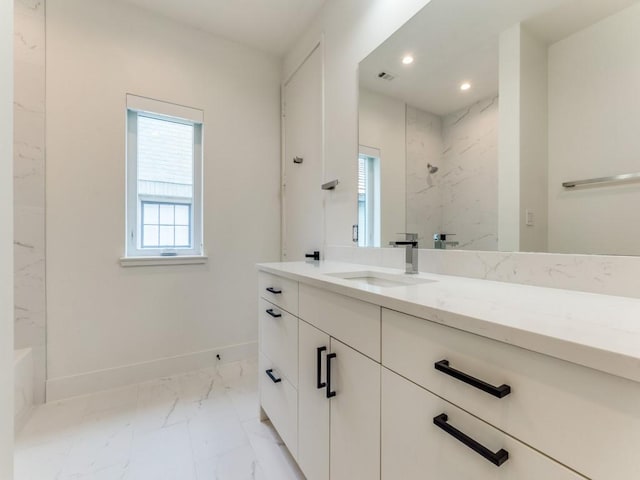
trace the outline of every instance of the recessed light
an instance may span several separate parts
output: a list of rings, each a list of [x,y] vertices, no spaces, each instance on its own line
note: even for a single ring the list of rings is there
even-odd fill
[[[471,84],[469,82],[465,82],[460,85],[460,90],[462,91],[466,91],[470,89],[471,88]]]
[[[409,55],[405,55],[402,59],[402,63],[406,65],[408,65],[414,62],[414,60],[413,56]]]

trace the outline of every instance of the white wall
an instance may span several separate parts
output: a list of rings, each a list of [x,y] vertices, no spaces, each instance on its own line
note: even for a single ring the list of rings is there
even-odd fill
[[[13,0],[0,0],[0,226],[0,299],[0,480],[8,480],[12,479],[13,451],[13,437],[14,433],[13,422],[13,393],[14,389],[13,378],[13,364],[14,360],[13,347],[13,187],[13,156],[12,152],[13,134]]]
[[[180,25],[123,3],[97,0],[57,0],[47,5],[47,283],[49,388],[54,387],[55,397],[96,386],[84,374],[257,341],[255,262],[279,260],[280,230],[279,190],[280,170],[280,60],[265,54]],[[208,265],[122,268],[117,261],[124,251],[125,211],[125,93],[131,93],[203,109],[205,113],[204,206],[204,234]],[[171,360],[156,366],[117,370],[110,378],[117,383],[127,372],[160,373],[176,364]]]
[[[498,250],[503,251],[518,251],[520,242],[520,126],[521,110],[520,106],[521,88],[521,38],[522,26],[518,24],[500,34],[499,61],[499,90],[500,104],[499,108],[498,187]]]
[[[547,184],[548,168],[548,114],[547,45],[523,28],[521,32],[521,54],[520,143],[520,239],[519,252],[546,252],[548,247],[548,188]],[[533,215],[533,225],[527,225],[527,210]]]
[[[406,109],[405,102],[360,88],[359,95],[359,144],[380,150],[381,160],[380,168],[381,210],[381,246],[388,245],[390,241],[399,240],[397,233],[408,231],[405,224],[405,200],[406,178],[405,172],[406,160],[405,121]]]
[[[566,190],[561,187],[562,182],[635,172],[639,172],[640,138],[640,96],[637,92],[640,77],[640,3],[550,46],[549,51],[549,251],[609,254],[640,255],[640,219],[638,212],[640,193],[638,183]]]
[[[500,67],[499,149],[498,200],[499,204],[498,225],[499,251],[547,251],[547,140],[547,96],[546,73],[547,63],[546,46],[529,33],[520,23],[500,34]],[[526,210],[534,212],[534,226],[526,225]]]
[[[423,7],[430,0],[408,0],[401,2],[394,0],[327,0],[317,16],[302,37],[296,41],[292,50],[286,55],[284,68],[285,78],[290,75],[324,34],[324,101],[325,105],[324,142],[325,180],[340,179],[340,185],[326,197],[326,244],[351,245],[351,226],[357,222],[357,207],[358,91],[357,67],[359,62]]]

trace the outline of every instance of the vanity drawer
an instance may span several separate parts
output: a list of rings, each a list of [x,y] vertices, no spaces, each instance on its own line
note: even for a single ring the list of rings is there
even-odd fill
[[[382,378],[382,480],[422,480],[426,478],[442,480],[584,480],[582,477],[487,424],[383,367]],[[499,467],[435,424],[434,419],[438,418],[440,425],[444,420],[442,414],[446,415],[445,427],[453,427],[495,454],[503,448],[509,456]]]
[[[258,281],[260,297],[272,303],[294,315],[298,315],[298,282],[264,272],[259,272],[259,277]]]
[[[259,313],[260,351],[276,364],[281,372],[290,382],[293,386],[297,388],[298,374],[298,319],[284,310],[260,298],[259,305]]]
[[[594,480],[626,480],[640,477],[640,384],[567,362],[414,317],[383,309],[382,316],[382,362],[385,366],[577,471]],[[435,363],[448,360],[448,367],[495,386],[508,385],[512,391],[500,399],[465,382],[435,368]],[[441,368],[447,371],[447,365],[441,363]]]
[[[262,407],[294,458],[297,458],[298,429],[297,427],[298,405],[297,391],[272,361],[261,353],[259,362],[260,402]]]
[[[380,361],[380,307],[375,305],[306,285],[301,283],[299,292],[300,318],[378,362]]]

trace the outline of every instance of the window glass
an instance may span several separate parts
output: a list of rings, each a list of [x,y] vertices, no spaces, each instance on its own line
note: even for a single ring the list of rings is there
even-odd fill
[[[190,205],[185,204],[162,203],[146,201],[142,201],[142,209],[143,213],[142,248],[189,248],[191,245],[191,240]]]
[[[358,245],[365,247],[380,247],[380,189],[379,185],[380,179],[380,158],[369,155],[360,154],[358,161]]]
[[[192,231],[190,213],[193,200],[194,134],[194,125],[156,118],[138,114],[138,196],[143,208],[143,225],[156,225],[156,229],[143,229],[142,248],[191,248]],[[176,237],[176,224],[182,226]]]

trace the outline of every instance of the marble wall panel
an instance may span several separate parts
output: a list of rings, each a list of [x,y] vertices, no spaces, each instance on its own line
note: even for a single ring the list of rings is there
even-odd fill
[[[458,249],[481,250],[497,250],[497,191],[498,163],[497,145],[498,139],[498,97],[493,97],[475,103],[462,110],[443,116],[439,116],[407,105],[407,195],[407,232],[418,232],[421,245],[432,246],[434,233],[444,233],[455,234],[450,239],[459,242]],[[438,166],[438,172],[429,173],[428,164]]]
[[[44,0],[15,0],[14,63],[15,86],[14,109],[14,209],[15,327],[15,349],[31,348],[34,362],[34,393],[36,402],[43,403],[45,396],[46,364],[46,305],[45,282],[45,5]]]
[[[579,291],[600,294],[640,298],[640,284],[637,280],[640,269],[640,257],[504,252],[420,249],[419,254],[419,270],[423,272],[483,279],[511,283]],[[325,251],[326,260],[402,269],[404,265],[404,253],[403,249],[385,248],[362,248],[347,246],[328,246]]]

